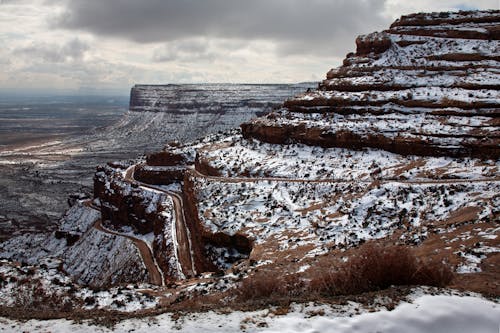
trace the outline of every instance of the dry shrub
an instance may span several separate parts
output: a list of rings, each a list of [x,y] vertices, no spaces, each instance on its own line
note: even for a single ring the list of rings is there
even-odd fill
[[[17,290],[14,301],[14,306],[15,308],[31,310],[36,309],[42,311],[55,311],[67,313],[71,312],[76,304],[74,304],[75,300],[71,298],[68,294],[60,294],[49,290],[45,290],[41,282],[39,281],[30,281],[26,282],[22,281],[23,283]]]
[[[274,271],[260,271],[243,280],[236,293],[236,301],[241,304],[250,305],[281,305],[288,304],[293,301],[303,301],[316,299],[320,296],[330,296],[351,295],[386,289],[391,286],[424,285],[442,287],[449,284],[453,276],[451,269],[441,262],[425,261],[418,260],[410,248],[402,246],[389,246],[385,247],[371,244],[365,244],[360,247],[356,255],[351,256],[347,262],[340,263],[333,257],[312,270],[313,275],[307,284],[300,274],[286,274]]]
[[[267,271],[259,271],[259,272],[243,280],[237,291],[237,300],[241,302],[255,304],[287,304],[293,299],[301,298],[307,287],[297,274],[288,275]]]
[[[414,275],[413,284],[418,285],[424,285],[440,287],[444,287],[450,284],[453,278],[453,272],[449,266],[441,262],[437,261],[432,261],[430,260],[420,264],[417,270]]]
[[[360,249],[359,253],[338,267],[325,267],[317,271],[317,275],[310,281],[310,290],[327,296],[356,294],[371,291],[375,291],[398,285],[414,285],[445,286],[451,281],[453,274],[448,266],[440,262],[427,262],[419,261],[408,247],[398,246],[384,247],[367,243]]]

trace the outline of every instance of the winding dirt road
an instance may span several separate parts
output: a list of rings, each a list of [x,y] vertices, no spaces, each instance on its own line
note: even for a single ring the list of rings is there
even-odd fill
[[[179,270],[182,276],[187,277],[192,277],[197,274],[194,263],[192,243],[190,231],[186,223],[184,212],[182,196],[178,193],[172,191],[168,191],[158,186],[156,186],[139,181],[134,178],[135,169],[136,165],[132,165],[125,171],[124,180],[128,182],[133,182],[144,188],[161,192],[169,196],[172,200],[174,207],[175,215],[172,227],[174,250],[178,263]]]
[[[410,185],[419,184],[423,185],[430,184],[428,185],[437,184],[467,184],[471,183],[494,182],[500,181],[500,177],[477,179],[431,179],[409,180],[394,179],[390,178],[377,180],[352,180],[330,179],[304,179],[275,177],[235,177],[213,176],[206,175],[194,168],[189,169],[195,176],[211,180],[230,183],[249,182],[269,181],[278,182],[307,183],[336,183],[341,184],[352,183],[371,184],[376,181],[380,184],[406,184]]]
[[[172,225],[172,235],[174,247],[174,251],[178,264],[179,275],[183,278],[193,277],[197,274],[193,257],[193,249],[191,235],[185,219],[182,196],[178,193],[166,190],[160,186],[144,183],[135,179],[134,176],[136,165],[131,165],[124,173],[124,180],[130,183],[134,183],[146,189],[161,192],[167,195],[171,198],[173,203],[175,216]],[[466,183],[493,182],[500,181],[500,178],[480,179],[473,180],[467,179],[443,179],[421,180],[408,180],[390,179],[366,181],[341,180],[337,179],[294,179],[278,177],[225,177],[205,175],[194,168],[188,169],[194,176],[216,181],[229,183],[242,182],[251,182],[268,181],[283,182],[306,183],[337,183],[341,184],[350,183],[365,183],[372,186],[376,181],[379,184],[387,184],[391,183],[402,184],[453,184]],[[150,283],[158,285],[165,285],[163,273],[155,258],[150,245],[143,240],[130,235],[121,233],[108,229],[102,225],[102,221],[98,220],[94,226],[97,230],[117,236],[125,237],[131,240],[138,249],[150,276]],[[88,206],[97,210],[101,210],[89,201]]]
[[[139,251],[150,277],[150,283],[157,285],[164,285],[163,275],[157,264],[155,259],[154,259],[152,251],[149,245],[147,245],[145,241],[139,239],[127,234],[124,234],[110,230],[103,226],[101,220],[98,220],[93,227],[99,231],[118,236],[124,237],[132,241]]]
[[[150,278],[150,283],[161,286],[165,285],[163,274],[153,255],[151,247],[143,240],[132,236],[128,234],[119,233],[119,232],[111,230],[107,228],[102,225],[102,220],[100,219],[94,223],[93,228],[105,233],[110,234],[115,236],[124,237],[132,241],[139,251]],[[91,201],[87,201],[85,205],[92,209],[100,211],[100,208],[94,205]]]

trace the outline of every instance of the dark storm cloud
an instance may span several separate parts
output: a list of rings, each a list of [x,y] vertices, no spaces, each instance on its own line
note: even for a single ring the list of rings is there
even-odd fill
[[[186,62],[203,61],[212,62],[220,56],[225,56],[226,58],[231,51],[245,47],[246,43],[242,41],[233,39],[219,40],[213,40],[205,38],[195,38],[193,39],[186,39],[178,40],[166,43],[163,46],[156,49],[153,54],[152,60],[156,62],[166,62],[181,61]]]
[[[204,0],[113,0],[99,1],[77,0],[61,0],[66,6],[66,11],[56,19],[56,26],[68,29],[86,30],[96,34],[124,38],[141,43],[158,42],[167,42],[176,40],[200,37],[253,40],[261,39],[275,42],[280,52],[287,53],[304,53],[335,49],[334,43],[353,43],[353,38],[357,33],[370,32],[375,28],[384,27],[390,20],[382,16],[385,0]]]

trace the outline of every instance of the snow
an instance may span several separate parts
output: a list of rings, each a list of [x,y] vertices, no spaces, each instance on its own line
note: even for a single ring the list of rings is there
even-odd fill
[[[227,313],[210,312],[185,314],[178,319],[167,313],[154,317],[138,319],[128,319],[118,323],[113,329],[91,325],[85,321],[78,323],[63,319],[42,321],[34,320],[19,322],[4,318],[0,319],[0,329],[4,332],[14,332],[25,331],[36,332],[49,331],[55,333],[78,332],[128,332],[132,331],[153,333],[158,332],[234,332],[238,331],[249,332],[301,332],[333,332],[337,333],[348,332],[381,332],[388,333],[395,332],[421,333],[425,332],[488,333],[497,332],[499,327],[500,309],[499,304],[479,297],[448,295],[424,295],[416,297],[412,302],[403,302],[391,311],[380,309],[374,313],[361,309],[354,303],[350,303],[339,311],[335,306],[308,304],[293,304],[286,315],[276,315],[272,309],[248,312],[235,311]]]
[[[309,101],[304,105],[310,105],[311,101],[316,100],[330,100],[345,101],[351,104],[356,104],[353,102],[362,102],[377,101],[379,104],[381,101],[388,102],[396,100],[403,100],[407,96],[414,101],[433,102],[438,102],[445,98],[455,101],[464,102],[487,102],[493,105],[500,103],[500,93],[498,90],[486,89],[471,90],[462,88],[452,88],[426,85],[427,86],[396,90],[383,91],[373,90],[354,92],[336,91],[338,90],[326,91],[319,90],[299,95],[294,99],[298,101],[302,100]]]
[[[41,259],[38,266],[21,265],[4,260],[0,260],[0,277],[4,279],[1,286],[0,301],[4,306],[19,306],[27,308],[35,307],[40,310],[42,306],[52,307],[56,309],[64,308],[65,304],[69,304],[78,306],[84,304],[82,308],[87,310],[98,309],[118,310],[124,312],[132,312],[156,307],[159,301],[157,297],[153,297],[141,292],[141,288],[148,288],[152,286],[145,284],[114,287],[99,291],[76,284],[69,276],[60,271],[61,260],[51,258]]]
[[[301,273],[306,271],[307,270],[312,266],[308,265],[304,265],[302,266],[301,266],[297,272],[297,273]]]
[[[102,232],[96,229],[91,229],[86,237],[82,237],[74,246],[68,248],[64,253],[63,258],[65,271],[69,274],[75,277],[78,282],[84,284],[89,284],[97,286],[106,285],[111,283],[135,281],[147,281],[148,275],[143,266],[142,259],[139,252],[131,240],[126,238]]]
[[[361,85],[375,88],[381,85],[393,85],[405,88],[418,87],[425,87],[430,85],[440,87],[447,87],[463,85],[463,86],[470,85],[486,86],[496,83],[498,79],[499,70],[494,68],[480,69],[469,69],[466,76],[461,75],[463,71],[438,71],[418,69],[402,71],[398,69],[388,68],[384,68],[370,73],[364,76],[344,77],[333,78],[322,82],[327,88],[333,89],[347,85]],[[310,101],[314,99],[313,95],[307,95],[303,98]]]
[[[480,267],[482,260],[487,259],[487,254],[500,252],[500,247],[496,246],[487,246],[482,243],[484,242],[477,242],[472,248],[466,249],[464,245],[460,245],[461,251],[455,252],[465,260],[457,266],[456,272],[460,274],[476,273],[482,271]],[[487,234],[489,239],[495,239],[497,235]],[[490,236],[496,236],[494,238]]]
[[[377,185],[356,181],[295,182],[283,180],[239,179],[235,183],[229,179],[193,177],[198,196],[199,220],[213,232],[222,232],[232,235],[238,232],[246,234],[258,244],[268,241],[271,237],[296,232],[301,237],[283,237],[277,240],[283,250],[307,244],[315,244],[318,251],[324,246],[349,246],[358,244],[361,240],[378,239],[390,235],[396,229],[407,228],[404,238],[417,242],[428,235],[425,228],[417,229],[427,222],[445,221],[453,212],[464,207],[479,207],[478,221],[489,216],[492,212],[490,205],[483,204],[491,200],[494,207],[499,200],[500,182],[495,181],[452,183],[433,181],[427,183],[420,181],[382,181]]]
[[[275,112],[276,119],[262,118],[257,119],[252,122],[266,126],[291,127],[305,126],[305,128],[322,130],[323,134],[330,135],[347,130],[363,138],[382,136],[392,139],[412,139],[418,142],[424,138],[428,145],[451,148],[459,147],[463,144],[477,144],[481,136],[487,133],[494,133],[498,130],[496,126],[491,126],[490,117],[476,116],[467,117],[432,115],[424,113],[410,115],[395,113],[389,113],[376,116],[364,113],[343,115],[335,113],[307,113],[291,112],[284,109]],[[500,104],[500,95],[496,103]]]
[[[226,145],[208,146],[198,150],[198,156],[211,167],[219,171],[220,175],[226,177],[265,177],[302,179],[315,180],[360,180],[369,181],[375,179],[414,179],[447,178],[481,179],[499,175],[500,161],[487,161],[470,158],[430,157],[423,157],[409,155],[405,156],[395,154],[382,150],[373,149],[353,150],[341,148],[325,148],[296,144],[281,145],[264,143],[257,140],[245,140],[239,135],[234,135]]]

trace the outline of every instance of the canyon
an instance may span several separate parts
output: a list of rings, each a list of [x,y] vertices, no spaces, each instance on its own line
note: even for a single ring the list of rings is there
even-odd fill
[[[173,140],[139,158],[109,162],[98,167],[93,178],[93,194],[87,198],[78,198],[49,237],[23,235],[1,244],[3,275],[20,274],[14,260],[34,267],[48,256],[56,265],[50,274],[62,274],[70,278],[60,289],[77,288],[76,298],[83,302],[90,293],[87,288],[117,290],[141,301],[141,305],[131,310],[121,303],[87,302],[87,309],[101,308],[128,311],[147,310],[156,307],[165,309],[199,297],[206,306],[239,302],[234,292],[254,280],[266,276],[295,292],[314,281],[322,269],[330,273],[361,256],[366,246],[398,247],[415,255],[419,264],[433,263],[450,272],[450,279],[437,286],[496,297],[500,294],[499,276],[500,168],[499,78],[500,70],[500,11],[412,14],[395,21],[388,30],[357,37],[357,52],[348,54],[342,66],[330,70],[317,88],[301,90],[278,105],[266,104],[268,99],[255,101],[236,112],[242,128],[234,130],[218,107],[204,102],[204,92],[145,85],[132,87],[129,120],[113,138],[118,141],[134,140],[134,131],[144,125],[138,114],[146,112],[157,130],[141,137],[142,147],[150,149],[170,122],[200,134],[211,128],[211,135],[200,135],[194,140]],[[220,103],[223,109],[236,102],[226,96]],[[5,290],[15,290],[17,280],[2,285]],[[196,101],[182,106],[182,100]]]
[[[132,87],[130,95],[139,94],[146,87],[151,95],[161,95],[163,100],[168,99],[170,103],[168,109],[145,110],[146,103],[152,103],[146,96],[142,99],[145,104],[136,104],[128,98],[125,102],[119,97],[56,97],[40,99],[13,100],[3,119],[11,136],[23,140],[31,136],[16,132],[16,128],[24,128],[27,132],[36,125],[39,136],[58,135],[53,139],[20,145],[7,145],[0,148],[0,200],[3,204],[0,220],[0,236],[2,240],[28,233],[55,231],[59,220],[68,207],[68,196],[71,203],[78,197],[92,196],[93,174],[97,165],[104,164],[108,161],[134,159],[139,155],[161,149],[166,143],[175,140],[188,142],[207,134],[235,127],[254,116],[269,112],[284,100],[314,85],[306,84],[267,84],[262,85],[240,84],[173,85]],[[19,105],[33,111],[35,117],[31,122],[19,118],[17,124],[12,120],[20,117]],[[73,105],[78,121],[68,123],[68,108]],[[87,128],[89,130],[66,136],[60,134],[68,129]],[[63,124],[56,131],[47,131],[58,122]],[[111,123],[102,115],[114,115],[115,122]],[[28,117],[32,111],[25,111]],[[48,120],[43,121],[44,114]],[[92,123],[95,128],[89,128]]]

